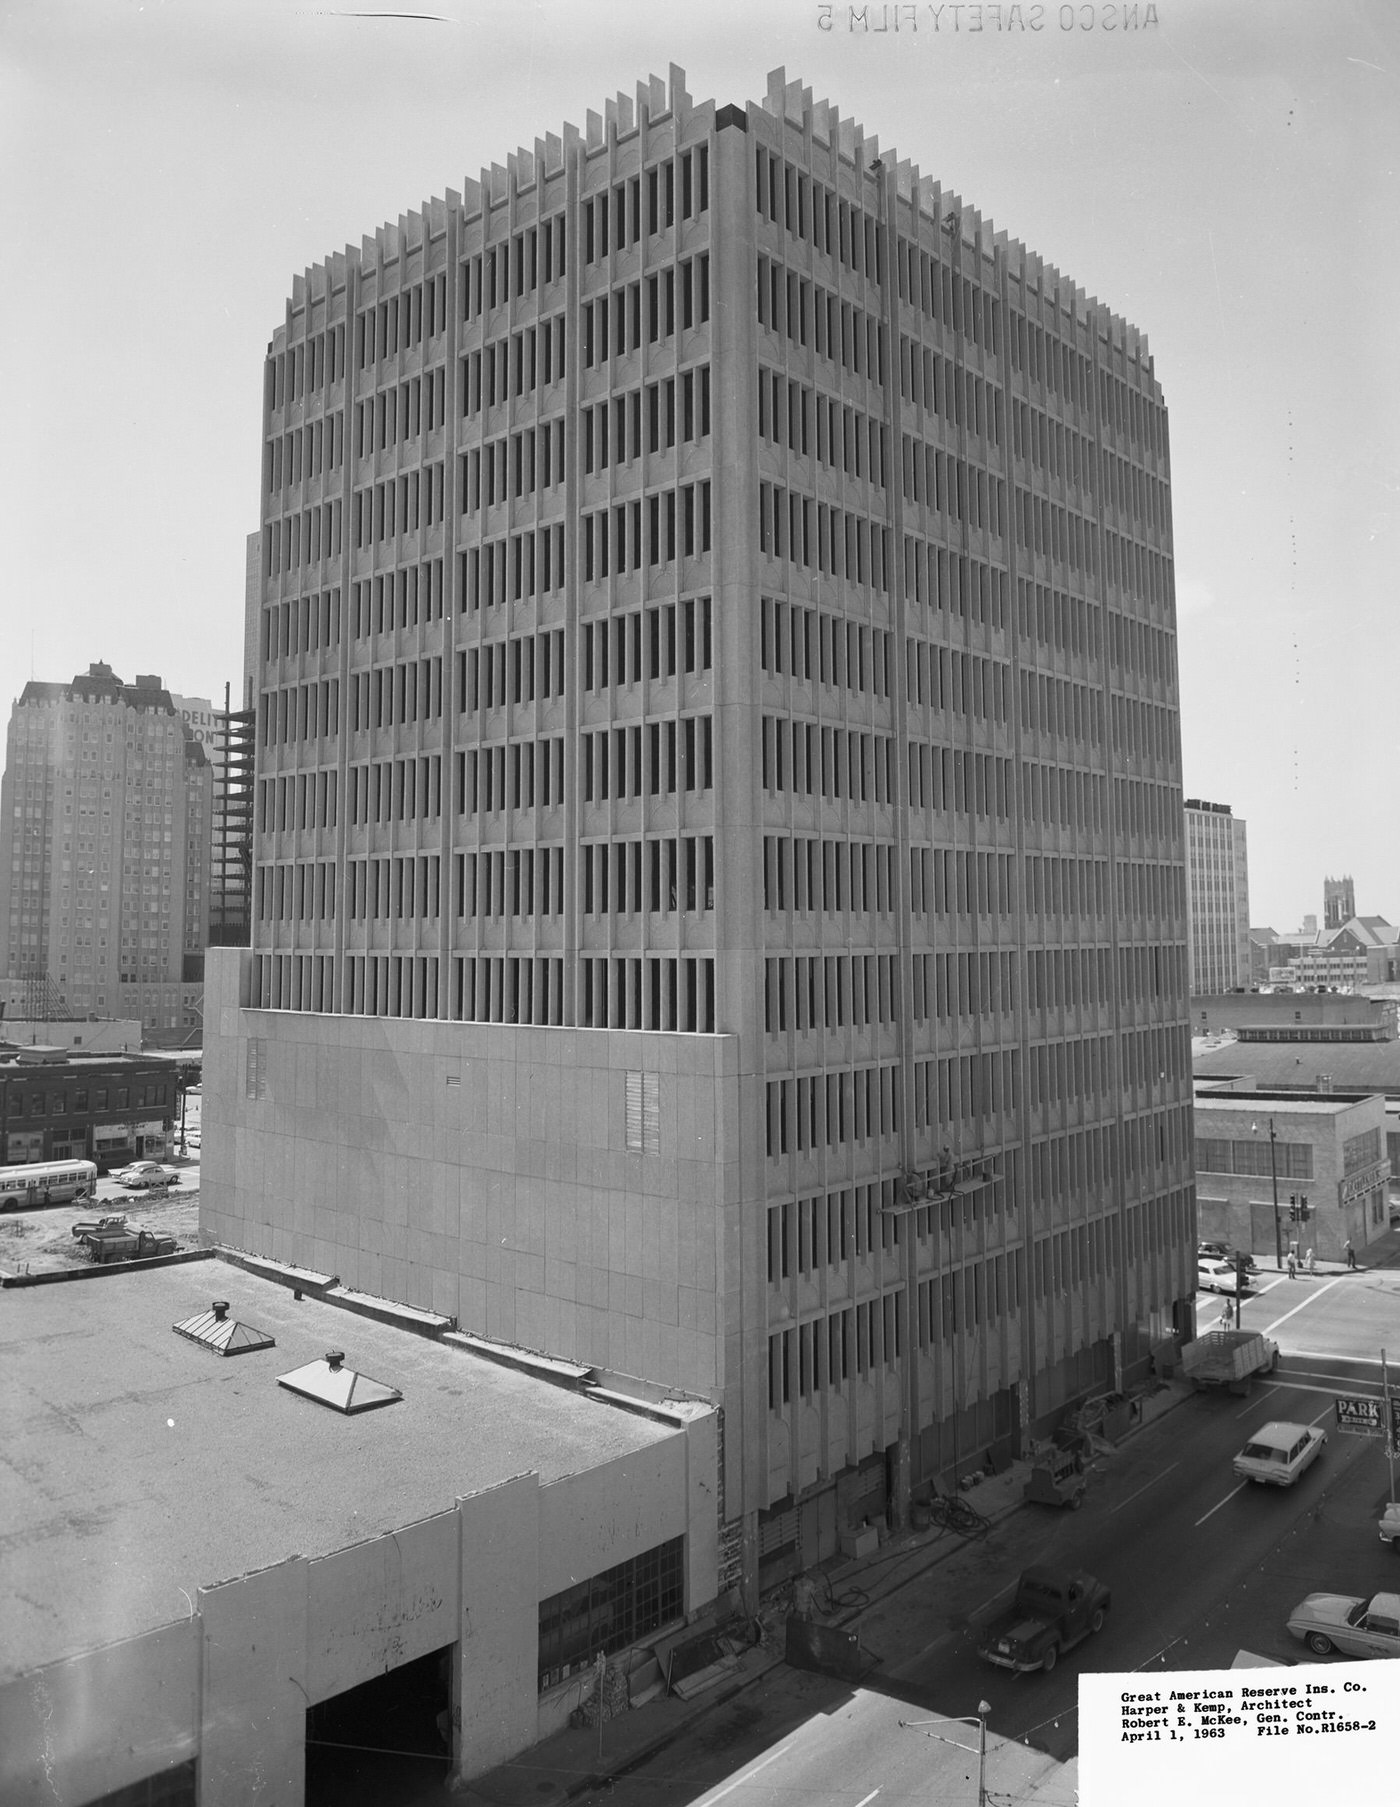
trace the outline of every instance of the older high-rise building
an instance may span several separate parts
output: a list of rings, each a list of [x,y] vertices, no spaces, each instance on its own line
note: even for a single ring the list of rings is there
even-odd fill
[[[1066,1404],[1143,1371],[1152,1341],[1187,1321],[1194,1283],[1186,944],[1167,416],[1146,343],[1137,330],[780,72],[760,106],[692,102],[678,70],[589,117],[299,277],[265,363],[261,573],[252,596],[257,742],[254,923],[249,953],[212,954],[204,1168],[204,1223],[223,1240],[452,1315],[472,1330],[723,1400],[727,1525],[751,1568],[829,1551],[841,1526],[1053,1423]]]
[[[1249,985],[1251,972],[1250,930],[1245,821],[1233,815],[1230,806],[1191,798],[1185,804],[1187,895],[1191,983],[1192,995],[1213,995]]]
[[[198,1024],[199,970],[207,929],[211,784],[209,765],[158,676],[140,676],[128,686],[106,664],[96,663],[68,684],[29,682],[12,710],[0,807],[0,964],[11,1009],[41,990],[49,1006],[72,1014],[138,1018],[149,1040],[177,1041]]]

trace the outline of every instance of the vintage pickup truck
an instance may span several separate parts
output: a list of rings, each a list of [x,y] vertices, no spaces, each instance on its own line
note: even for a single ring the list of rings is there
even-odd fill
[[[1111,1602],[1110,1589],[1085,1571],[1036,1566],[1022,1572],[1012,1605],[991,1621],[980,1637],[977,1653],[985,1660],[1018,1673],[1053,1669],[1061,1652],[1101,1629]]]
[[[79,1238],[90,1259],[96,1263],[142,1259],[174,1253],[177,1247],[176,1238],[133,1226],[93,1230]]]

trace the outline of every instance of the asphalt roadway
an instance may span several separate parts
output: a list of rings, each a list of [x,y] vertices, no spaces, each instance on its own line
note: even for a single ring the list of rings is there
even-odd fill
[[[859,1688],[779,1665],[735,1698],[698,1719],[655,1756],[584,1800],[624,1807],[784,1807],[799,1801],[827,1807],[891,1807],[932,1800],[976,1800],[975,1727],[955,1722],[988,1703],[988,1799],[1071,1800],[1073,1771],[1028,1771],[1038,1752],[1063,1762],[1078,1755],[1078,1675],[1091,1671],[1144,1673],[1228,1667],[1241,1649],[1286,1664],[1307,1656],[1286,1631],[1287,1612],[1307,1593],[1322,1588],[1363,1595],[1400,1586],[1400,1559],[1376,1536],[1376,1522],[1389,1492],[1387,1465],[1379,1444],[1335,1433],[1332,1405],[1337,1393],[1378,1390],[1380,1349],[1390,1338],[1400,1371],[1400,1273],[1376,1269],[1290,1280],[1265,1273],[1244,1308],[1244,1326],[1264,1330],[1281,1343],[1282,1368],[1243,1399],[1226,1394],[1194,1395],[1093,1465],[1087,1504],[1077,1513],[1027,1507],[1000,1521],[984,1539],[894,1552],[879,1583],[902,1583],[851,1621],[871,1665]],[[1009,1675],[976,1656],[977,1626],[1007,1598],[1021,1569],[1037,1560],[1085,1568],[1110,1584],[1114,1601],[1103,1632],[1064,1657],[1052,1674]],[[1290,1490],[1263,1489],[1235,1481],[1230,1462],[1255,1427],[1273,1418],[1320,1424],[1329,1434],[1322,1458]],[[1220,1313],[1202,1299],[1201,1329],[1210,1328]]]

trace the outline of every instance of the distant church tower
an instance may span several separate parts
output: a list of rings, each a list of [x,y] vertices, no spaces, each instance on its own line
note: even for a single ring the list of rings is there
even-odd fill
[[[1350,875],[1335,880],[1329,877],[1324,880],[1324,927],[1329,930],[1341,928],[1356,915],[1354,884]]]

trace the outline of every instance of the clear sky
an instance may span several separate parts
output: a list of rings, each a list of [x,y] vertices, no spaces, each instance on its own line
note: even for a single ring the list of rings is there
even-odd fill
[[[607,0],[372,0],[320,6],[273,0],[6,0],[0,6],[0,223],[5,251],[0,297],[0,482],[7,546],[0,620],[0,709],[33,677],[60,681],[104,658],[125,678],[156,671],[176,692],[219,698],[241,669],[245,536],[257,526],[262,357],[297,272],[589,109],[677,62],[697,99],[756,100],[778,64],[1147,332],[1170,409],[1186,795],[1230,803],[1248,822],[1253,921],[1287,929],[1320,907],[1323,874],[1353,873],[1360,910],[1400,920],[1400,842],[1390,781],[1397,771],[1396,625],[1400,90],[1400,6],[1387,0],[1158,0],[1160,4],[865,6],[823,6],[803,0]]]

